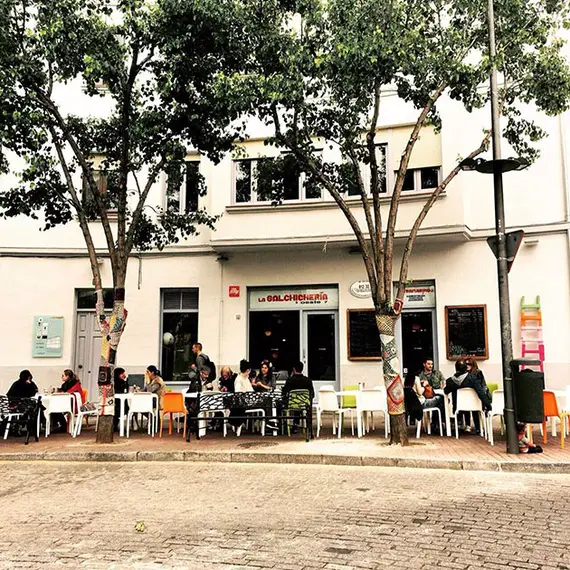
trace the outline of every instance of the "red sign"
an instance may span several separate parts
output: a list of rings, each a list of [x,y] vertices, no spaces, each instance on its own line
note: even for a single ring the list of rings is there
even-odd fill
[[[228,289],[229,291],[229,297],[240,297],[240,286],[238,285],[230,285]]]

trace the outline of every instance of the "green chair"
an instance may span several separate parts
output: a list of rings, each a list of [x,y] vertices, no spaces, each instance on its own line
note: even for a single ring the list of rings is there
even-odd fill
[[[498,389],[499,387],[497,383],[487,383],[487,387],[491,395],[492,395],[494,391]]]
[[[346,395],[342,397],[342,403],[341,408],[356,408],[356,396]],[[353,385],[347,385],[342,388],[342,391],[356,391],[360,389],[357,383]]]
[[[304,427],[306,435],[306,441],[309,441],[309,433],[312,440],[313,439],[312,418],[312,410],[310,394],[309,390],[304,389],[294,390],[288,393],[284,408],[284,416],[292,416],[295,412],[299,412],[301,423],[304,419]],[[286,419],[288,437],[291,435],[291,419]]]

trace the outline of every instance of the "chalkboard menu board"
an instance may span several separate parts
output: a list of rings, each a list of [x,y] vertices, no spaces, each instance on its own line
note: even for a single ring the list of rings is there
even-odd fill
[[[374,309],[366,309],[356,310],[348,309],[347,314],[348,354],[348,360],[381,360],[381,351],[379,335],[376,323]]]
[[[459,306],[445,306],[446,341],[447,358],[451,360],[469,356],[478,359],[488,359],[487,326],[486,305],[463,305]]]

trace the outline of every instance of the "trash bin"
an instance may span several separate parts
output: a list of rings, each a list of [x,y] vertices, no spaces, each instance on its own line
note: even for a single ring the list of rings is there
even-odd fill
[[[515,418],[517,422],[532,423],[542,423],[544,418],[543,391],[545,387],[544,377],[544,373],[525,368],[521,370],[521,365],[539,365],[541,361],[528,359],[520,359],[511,361],[511,368],[513,383]]]

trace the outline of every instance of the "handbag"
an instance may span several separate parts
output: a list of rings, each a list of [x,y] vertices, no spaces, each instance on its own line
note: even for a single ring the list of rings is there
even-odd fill
[[[424,397],[427,399],[433,398],[435,394],[432,386],[428,384],[428,385],[424,387]]]

